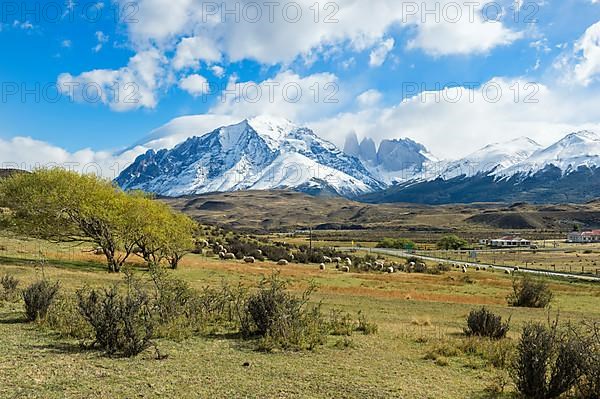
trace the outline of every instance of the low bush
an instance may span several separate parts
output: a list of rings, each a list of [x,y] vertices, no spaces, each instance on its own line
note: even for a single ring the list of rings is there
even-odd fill
[[[385,238],[378,243],[377,242],[376,248],[387,248],[412,250],[415,246],[415,243],[411,240],[399,238],[398,239],[390,238]]]
[[[95,345],[110,356],[119,355],[117,356],[131,357],[135,356],[151,346],[155,324],[151,312],[151,306],[149,296],[136,284],[130,281],[125,293],[120,293],[118,287],[114,286],[109,289],[99,290],[84,288],[77,292],[79,312],[91,326],[94,332]]]
[[[581,337],[586,352],[584,358],[582,378],[581,378],[577,388],[577,397],[583,399],[595,399],[600,398],[600,324],[596,323],[591,323],[586,325]]]
[[[49,308],[45,321],[46,326],[59,334],[62,338],[93,339],[93,331],[90,325],[82,315],[80,314],[77,301],[72,296],[58,295]]]
[[[323,344],[327,335],[327,326],[320,309],[320,305],[310,307],[306,304],[315,288],[313,284],[305,291],[301,297],[296,297],[288,292],[286,283],[275,272],[271,277],[263,279],[260,283],[256,292],[250,294],[245,303],[240,316],[241,333],[246,337],[256,336],[260,338],[259,343],[259,348],[264,350],[283,349],[312,349],[318,345]]]
[[[338,309],[333,309],[330,311],[329,322],[329,331],[331,335],[342,336],[351,336],[355,328],[354,320],[351,314],[342,311]]]
[[[18,290],[19,280],[13,276],[8,274],[4,274],[0,280],[0,300],[9,301],[15,301],[18,297]]]
[[[22,295],[24,300],[25,305],[26,317],[28,321],[35,321],[39,319],[44,319],[46,316],[49,308],[52,304],[59,290],[59,282],[52,284],[46,280],[41,280],[34,283],[25,289]]]
[[[553,294],[548,285],[543,279],[535,279],[525,274],[521,279],[513,279],[513,292],[509,298],[509,305],[517,307],[542,308],[548,307],[553,297]]]
[[[501,316],[495,314],[484,307],[480,308],[482,309],[472,310],[467,318],[467,326],[464,331],[467,336],[476,336],[485,337],[493,339],[500,339],[505,337],[509,330],[510,321],[503,322]]]
[[[525,326],[517,350],[517,354],[513,369],[513,378],[518,391],[525,397],[533,399],[546,399],[557,398],[571,390],[580,379],[585,362],[586,353],[579,340],[571,328],[559,329],[558,322],[554,322],[549,327],[539,323],[530,323]]]
[[[378,325],[375,323],[368,320],[362,311],[358,311],[358,325],[356,329],[356,331],[357,331],[361,332],[366,335],[376,334],[378,330]]]

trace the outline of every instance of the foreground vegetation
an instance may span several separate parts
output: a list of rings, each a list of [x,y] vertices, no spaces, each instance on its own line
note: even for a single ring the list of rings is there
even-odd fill
[[[332,267],[323,271],[316,265],[291,265],[280,267],[268,261],[249,264],[238,261],[224,261],[199,255],[189,255],[172,275],[200,294],[207,288],[218,293],[226,282],[230,287],[256,287],[277,268],[292,297],[299,298],[315,281],[318,287],[306,304],[308,310],[320,305],[324,320],[337,326],[336,336],[331,329],[321,343],[308,351],[298,352],[276,349],[253,332],[244,338],[239,326],[218,324],[203,330],[201,334],[193,333],[178,322],[159,325],[152,345],[132,360],[107,356],[97,346],[89,347],[94,339],[73,337],[76,330],[87,332],[77,321],[66,324],[77,327],[70,331],[51,325],[54,321],[27,323],[21,299],[2,301],[0,307],[0,349],[4,355],[0,361],[0,396],[51,397],[130,396],[153,397],[159,394],[168,397],[244,396],[251,397],[324,397],[377,397],[420,397],[450,398],[510,396],[517,390],[509,369],[516,352],[523,329],[531,320],[547,325],[548,316],[560,311],[560,318],[575,323],[600,319],[600,309],[595,305],[600,297],[600,287],[590,284],[553,281],[548,285],[554,294],[550,310],[509,307],[507,298],[513,293],[513,277],[498,273],[471,273],[467,277],[460,271],[450,271],[440,275],[410,273],[381,274],[365,273],[343,273]],[[73,301],[76,291],[87,285],[87,294],[94,290],[100,293],[118,283],[123,294],[123,276],[106,274],[102,265],[96,263],[96,267],[82,268],[59,264],[43,267],[46,280],[60,283],[60,295],[54,306],[60,314],[78,310]],[[468,314],[482,306],[503,318],[500,325],[511,320],[505,339],[491,339],[465,335]],[[17,265],[7,260],[0,268],[0,275],[9,274],[19,280],[18,287],[24,289],[42,278],[40,265],[31,264]],[[376,334],[344,333],[345,315],[350,314],[351,330],[359,326],[358,308],[377,328]],[[150,284],[151,274],[136,269],[137,277]],[[273,352],[263,352],[266,344]],[[167,384],[162,383],[165,375],[169,376]]]

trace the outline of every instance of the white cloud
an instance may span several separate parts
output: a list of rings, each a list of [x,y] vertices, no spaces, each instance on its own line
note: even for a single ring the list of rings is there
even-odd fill
[[[489,15],[490,20],[486,20],[484,9],[485,3],[481,4],[474,10],[467,6],[468,2],[460,4],[452,1],[444,1],[437,4],[441,11],[445,9],[453,11],[440,12],[440,18],[436,21],[434,17],[425,18],[425,23],[418,24],[417,35],[408,42],[407,48],[418,48],[433,56],[460,55],[486,53],[498,46],[507,45],[523,37],[523,33],[513,31],[507,28],[499,21],[492,20],[495,16]],[[452,3],[452,8],[446,6]]]
[[[72,41],[67,39],[68,40],[63,40],[61,43],[61,47],[66,48],[70,48],[72,45]]]
[[[393,38],[389,38],[391,39],[384,40],[371,51],[369,65],[372,67],[378,67],[382,65],[385,61],[388,55],[394,47],[395,42]]]
[[[182,39],[177,46],[176,54],[173,60],[173,65],[174,69],[178,70],[189,67],[196,69],[200,61],[213,62],[217,62],[221,60],[221,53],[210,39],[203,37],[192,37]]]
[[[218,103],[209,111],[214,114],[234,115],[241,119],[263,114],[281,116],[295,121],[302,122],[336,112],[342,104],[348,102],[348,94],[341,90],[337,76],[329,73],[321,73],[302,77],[291,71],[283,71],[271,79],[260,82],[249,81],[245,82],[239,82],[234,78],[230,79],[227,87],[222,93]]]
[[[496,78],[477,89],[461,88],[422,93],[391,107],[374,106],[363,108],[356,112],[345,112],[332,117],[327,117],[311,123],[316,132],[339,145],[343,144],[344,137],[350,132],[355,132],[362,137],[370,137],[376,140],[404,137],[408,137],[423,143],[438,156],[456,158],[467,154],[485,145],[522,136],[527,136],[543,144],[549,144],[570,132],[583,129],[588,129],[600,132],[600,109],[596,106],[600,100],[600,94],[590,90],[576,92],[550,88],[544,85],[530,86],[526,78],[512,79]],[[498,88],[502,91],[501,97],[495,102]],[[487,95],[482,91],[487,88]],[[586,97],[584,102],[579,100]]]
[[[65,94],[80,102],[99,103],[108,104],[114,111],[126,111],[141,108],[153,108],[158,104],[157,91],[164,83],[165,76],[164,65],[165,59],[157,50],[152,49],[139,53],[130,59],[128,65],[117,70],[101,69],[85,72],[77,76],[69,74],[61,74],[58,78],[58,85]]]
[[[213,73],[216,77],[221,78],[225,75],[225,70],[223,67],[216,65],[215,65],[210,68]]]
[[[9,140],[0,140],[0,168],[13,168],[27,170],[32,170],[40,168],[62,167],[84,173],[92,173],[106,178],[113,179],[139,155],[146,150],[141,147],[136,147],[116,155],[110,151],[94,151],[90,149],[85,149],[74,152],[69,152],[61,148],[42,141],[36,140],[29,137],[15,137]]]
[[[109,40],[109,36],[105,34],[101,31],[97,31],[96,30],[95,35],[97,42],[96,46],[92,48],[93,51],[97,53],[98,52],[102,49],[103,45]]]
[[[577,63],[574,69],[574,77],[576,81],[584,85],[589,85],[600,73],[600,21],[587,28],[587,29],[582,37],[576,42],[574,50],[577,58]]]
[[[362,107],[369,107],[373,106],[377,104],[381,101],[382,96],[381,92],[376,90],[372,89],[367,91],[366,91],[361,94],[357,97],[357,103]]]
[[[449,21],[444,9],[447,4],[458,4],[450,0],[426,0],[418,4],[411,0],[379,0],[376,5],[366,1],[346,1],[342,4],[332,3],[316,3],[312,0],[285,0],[281,3],[257,2],[253,0],[242,0],[231,4],[227,2],[208,3],[201,0],[139,0],[135,5],[135,13],[123,21],[132,48],[140,54],[154,49],[163,56],[173,54],[172,58],[165,57],[166,66],[175,76],[166,83],[175,84],[180,78],[179,71],[189,68],[196,71],[202,61],[209,65],[213,63],[231,63],[246,60],[254,60],[266,66],[280,64],[285,71],[291,63],[300,59],[310,64],[320,56],[324,57],[335,54],[369,51],[369,64],[374,67],[381,66],[396,43],[389,33],[405,27],[413,37],[408,44],[409,48],[418,48],[434,56],[460,54],[485,53],[497,46],[509,44],[523,35],[508,29],[501,21],[485,22],[478,11],[472,16],[463,3],[459,22]],[[442,22],[424,18],[425,11],[438,7]],[[158,99],[157,90],[164,81],[145,85],[155,90],[148,98]],[[115,0],[120,7],[130,10],[130,0]],[[406,11],[409,6],[417,7],[416,14]],[[94,49],[100,50],[103,46],[100,41]],[[154,106],[156,101],[151,101],[149,106]],[[122,110],[136,107],[121,107]]]
[[[195,97],[201,95],[209,93],[210,89],[208,82],[203,76],[196,74],[192,74],[180,80],[179,87]]]

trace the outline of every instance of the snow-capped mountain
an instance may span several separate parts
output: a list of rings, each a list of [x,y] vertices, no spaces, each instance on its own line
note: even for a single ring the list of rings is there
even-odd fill
[[[373,202],[415,202],[432,204],[481,201],[580,202],[600,196],[600,135],[587,131],[573,133],[545,148],[529,138],[523,137],[503,143],[490,144],[458,160],[441,162],[422,145],[410,139],[384,140],[377,145],[371,138],[365,138],[360,142],[355,134],[348,135],[343,151],[330,142],[320,138],[311,130],[284,119],[263,116],[222,127],[160,150],[150,149],[120,174],[116,181],[123,189],[138,189],[166,196],[178,196],[220,191],[290,189],[315,194],[333,194]],[[195,129],[176,128],[178,137],[199,133],[195,123],[187,123]],[[154,137],[152,143],[169,143],[169,140]]]
[[[450,162],[442,169],[438,176],[444,179],[449,179],[461,176],[470,177],[482,173],[495,172],[499,173],[526,160],[536,152],[543,148],[540,144],[526,137],[522,137],[503,143],[497,143],[488,145],[474,152],[459,160]]]
[[[545,148],[525,137],[505,143],[490,145],[458,161],[450,162],[436,178],[402,183],[376,193],[367,194],[363,199],[369,202],[413,202],[435,204],[474,202],[519,202],[523,201],[537,203],[560,202],[585,202],[600,197],[600,136],[587,130],[568,135],[559,141]]]
[[[379,180],[387,185],[414,180],[421,180],[436,177],[431,175],[439,161],[422,145],[408,138],[389,140],[382,140],[377,149],[374,141],[370,138],[365,138],[359,143],[356,134],[352,133],[346,137],[344,152],[360,159],[367,169]]]
[[[268,117],[258,117],[232,125],[223,127],[199,137],[193,137],[169,150],[164,149],[159,151],[150,150],[136,159],[134,163],[122,172],[115,181],[124,189],[139,189],[161,195],[175,196],[221,191],[280,189],[294,189],[312,193],[327,192],[345,196],[354,196],[382,189],[384,185],[375,178],[370,173],[357,158],[345,154],[331,143],[320,138],[307,128],[297,126],[284,119]]]
[[[586,131],[575,132],[570,134],[554,144],[544,149],[540,149],[521,161],[496,172],[496,176],[508,177],[520,174],[531,175],[543,170],[551,165],[559,169],[565,174],[577,171],[580,167],[593,168],[600,166],[600,136],[594,132]]]

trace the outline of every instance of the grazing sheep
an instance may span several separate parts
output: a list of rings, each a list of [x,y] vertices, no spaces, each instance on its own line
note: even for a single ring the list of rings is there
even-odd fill
[[[220,259],[225,259],[225,257],[226,253],[222,251],[218,253],[218,255]]]
[[[225,250],[224,246],[219,244],[218,246],[217,244],[217,250],[220,252],[225,252]]]
[[[235,260],[236,258],[235,254],[231,253],[225,253],[224,258],[224,259],[229,260]]]
[[[388,273],[394,273],[394,268],[392,267],[388,267],[387,270]]]
[[[350,268],[348,266],[344,266],[339,269],[343,272],[347,273],[350,272]]]
[[[257,253],[262,256],[263,254],[262,250],[258,249],[257,248]]]
[[[341,257],[336,257],[332,258],[333,263],[334,262],[339,263],[342,261]]]
[[[352,266],[352,260],[349,258],[345,258],[345,259],[344,263],[349,267]]]
[[[467,267],[465,266],[463,266],[462,271],[462,273],[467,273]]]
[[[521,269],[518,267],[514,267],[513,269],[514,271],[518,271]]]
[[[475,270],[478,271],[480,271],[482,269],[478,266],[476,266]]]
[[[505,271],[505,274],[510,274],[510,271],[507,269],[505,269],[504,273]]]
[[[325,256],[323,257],[324,263],[332,263],[332,258],[328,257],[329,256]]]
[[[365,268],[368,270],[372,269],[373,267],[372,263],[368,262],[366,263],[365,264]]]
[[[279,260],[277,264],[281,266],[284,266],[288,265],[289,262],[286,260],[284,259],[280,259],[282,260]]]
[[[254,257],[250,256],[247,256],[243,258],[244,262],[249,263],[255,263],[255,261],[256,261]]]
[[[320,267],[320,270],[325,270],[326,267],[324,263],[321,263],[319,267]]]
[[[375,263],[376,267],[383,268],[381,267],[385,267],[385,262],[383,261],[376,261]]]
[[[416,265],[416,263],[414,262],[410,262],[409,265],[409,267],[414,268]]]
[[[290,254],[289,256],[292,261],[293,259],[294,261],[295,257],[294,255],[290,253]]]

